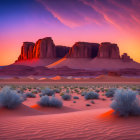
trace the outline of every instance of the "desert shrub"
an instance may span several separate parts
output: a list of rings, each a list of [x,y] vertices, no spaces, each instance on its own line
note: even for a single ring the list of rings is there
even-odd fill
[[[132,87],[132,91],[133,89],[135,92],[136,88],[137,87]]]
[[[90,104],[86,104],[86,106],[92,106]]]
[[[51,98],[51,99],[47,96],[42,96],[39,102],[37,103],[41,106],[48,107],[54,107],[58,108],[62,107],[63,104],[62,101],[54,97]]]
[[[82,91],[81,96],[85,96],[87,93],[88,92],[83,92]]]
[[[137,92],[140,96],[140,89],[137,89]]]
[[[22,94],[23,94],[23,91],[21,90],[16,90],[17,93]]]
[[[106,97],[113,97],[115,93],[116,89],[117,88],[112,88],[108,90],[105,94]]]
[[[16,86],[14,85],[12,85],[11,88],[12,90],[16,90]]]
[[[39,92],[37,90],[33,90],[32,92],[33,94],[37,94]]]
[[[96,103],[92,100],[91,103],[94,104]]]
[[[51,107],[55,107],[59,108],[62,107],[63,104],[62,101],[54,97],[52,97],[49,102],[49,106]]]
[[[140,92],[140,88],[138,88],[137,91]]]
[[[71,95],[69,94],[64,94],[63,96],[62,94],[62,99],[65,100],[71,100]]]
[[[109,89],[106,89],[103,91],[108,92]]]
[[[116,92],[114,96],[114,99],[111,105],[111,107],[115,112],[116,113],[120,115],[121,116],[136,115],[140,115],[140,107],[139,100],[135,91],[130,90],[126,90],[122,89],[124,90],[116,90]]]
[[[99,89],[103,92],[106,90],[103,88]]]
[[[37,103],[41,106],[49,106],[49,97],[47,96],[42,96],[40,99],[41,100]]]
[[[46,96],[51,96],[55,94],[55,91],[49,88],[45,88],[44,90],[43,88],[41,95],[40,93],[40,97],[43,96],[48,95]]]
[[[73,99],[79,99],[79,97],[78,96],[74,96]]]
[[[56,93],[60,93],[60,89],[54,89],[55,94]]]
[[[37,96],[31,92],[29,92],[25,94],[27,98],[35,98]]]
[[[84,87],[79,87],[80,90],[84,89]]]
[[[122,88],[127,89],[129,88],[125,86]]]
[[[22,101],[25,101],[27,98],[26,94],[19,94],[21,98]]]
[[[113,99],[114,98],[110,98],[111,102]]]
[[[95,92],[99,93],[101,91],[98,89],[96,89]]]
[[[77,89],[73,90],[77,93],[79,93],[79,90]]]
[[[36,90],[37,92],[41,92],[41,88],[37,87]]]
[[[84,96],[86,100],[91,99],[98,99],[99,98],[99,94],[95,92],[91,92],[93,91],[89,92]]]
[[[66,93],[70,93],[69,89],[66,89]]]
[[[61,93],[60,96],[63,96],[64,94],[65,93]]]
[[[13,90],[6,86],[6,87],[3,88],[0,93],[0,106],[5,107],[9,109],[13,109],[17,107],[22,103],[22,99],[20,95],[18,94],[17,94],[16,90]]]

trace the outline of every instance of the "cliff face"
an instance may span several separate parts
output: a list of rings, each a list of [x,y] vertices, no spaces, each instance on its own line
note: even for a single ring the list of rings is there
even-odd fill
[[[100,44],[98,53],[98,57],[101,58],[117,59],[120,59],[120,55],[119,48],[117,45],[118,44],[112,44],[108,42],[104,42]]]
[[[47,37],[43,39],[39,39],[36,43],[33,50],[33,58],[55,58],[56,56],[55,49],[55,45],[51,37]]]
[[[18,59],[19,60],[23,60],[32,59],[33,57],[33,49],[35,44],[31,42],[23,42],[22,48],[21,49],[21,53]]]
[[[51,58],[63,58],[64,56],[67,58],[91,58],[91,59],[96,57],[99,58],[116,59],[120,59],[123,61],[133,61],[125,52],[120,58],[120,54],[119,47],[118,48],[117,44],[113,44],[109,42],[104,42],[100,44],[96,43],[81,42],[77,42],[71,47],[62,46],[58,45],[55,45],[51,37],[45,37],[47,38],[39,39],[36,43],[30,42],[24,42],[21,49],[21,53],[17,61],[28,60],[34,59],[34,58],[38,59]]]
[[[60,58],[65,56],[68,52],[70,48],[65,46],[55,46],[55,45],[51,37],[45,37],[47,38],[39,39],[35,44],[31,42],[24,42],[22,47],[21,49],[21,53],[17,61],[26,60],[32,59],[34,58],[38,59],[51,58]]]
[[[98,43],[92,43],[82,42],[78,42],[76,43],[75,43],[69,51],[69,52],[66,57],[69,58],[92,58],[96,57],[98,53],[99,45]]]

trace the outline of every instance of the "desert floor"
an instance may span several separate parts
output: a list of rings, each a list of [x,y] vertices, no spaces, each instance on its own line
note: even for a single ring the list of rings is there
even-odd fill
[[[70,94],[73,96],[78,96],[80,99],[73,99],[73,98],[69,101],[63,101],[63,107],[61,108],[44,107],[40,107],[37,103],[40,99],[39,93],[36,94],[36,98],[28,98],[23,102],[21,106],[13,110],[9,110],[4,108],[0,108],[0,140],[80,140],[113,140],[111,139],[118,140],[140,140],[140,117],[119,117],[113,114],[113,110],[111,110],[110,106],[111,102],[111,98],[107,98],[104,94],[106,92],[99,91],[100,97],[99,99],[94,99],[95,104],[91,104],[91,100],[85,100],[83,96],[81,96],[82,89],[78,88],[84,84],[78,83],[75,88],[79,90],[78,92],[70,90]],[[102,83],[95,83],[90,84],[86,83],[83,85],[91,91],[93,87],[97,89],[104,87],[104,88],[108,87],[109,88],[119,86],[118,88],[127,87],[131,87],[135,86],[140,87],[139,83],[134,84],[130,83],[129,84],[117,83],[110,84]],[[61,92],[65,93],[65,88],[67,88],[76,85],[69,83],[65,85],[65,83],[60,83],[58,84],[54,83],[49,85],[49,87],[54,88],[54,84],[57,87],[61,86],[62,90],[60,93],[56,93],[54,96],[62,100],[61,95],[60,97]],[[18,83],[11,84],[7,83],[7,85],[14,85],[17,89],[22,85],[29,87],[37,87],[35,86],[41,87],[41,83],[37,85],[33,83],[22,83],[18,84]],[[42,86],[48,86],[44,82]],[[90,106],[86,106],[86,104],[90,104]],[[28,88],[27,90],[24,92],[28,92]],[[72,102],[76,100],[76,103]]]

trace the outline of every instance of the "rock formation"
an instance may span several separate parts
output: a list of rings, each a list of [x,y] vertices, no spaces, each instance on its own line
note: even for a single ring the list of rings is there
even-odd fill
[[[25,60],[33,58],[33,48],[35,44],[32,42],[23,42],[23,44],[21,50],[21,54],[18,59],[19,60]]]
[[[34,58],[38,59],[51,58],[61,58],[65,56],[68,52],[70,48],[71,47],[61,46],[55,46],[55,45],[51,37],[45,37],[47,38],[39,39],[35,44],[31,42],[24,42],[21,50],[21,53],[17,61],[15,62],[23,60],[29,60]]]
[[[100,44],[102,45],[99,46],[98,57],[101,58],[117,59],[120,59],[120,54],[119,49],[117,45],[118,44],[112,44],[108,42],[104,42]]]
[[[51,37],[45,37],[47,38],[40,39],[37,41],[34,47],[33,52],[34,58],[55,58],[56,57],[55,50],[55,45]]]
[[[69,58],[93,58],[97,56],[98,52],[99,44],[97,43],[92,43],[82,42],[78,42],[76,43],[75,43],[69,51],[69,52],[66,57]]]
[[[71,48],[69,47],[59,45],[55,45],[51,37],[45,37],[47,38],[39,39],[36,43],[30,42],[24,42],[21,49],[21,53],[17,61],[16,62],[24,60],[29,60],[34,59],[34,58],[39,60],[43,59],[46,61],[47,58],[62,58],[65,56],[67,58],[90,58],[92,59],[96,57],[99,58],[115,59],[119,59],[122,61],[127,61],[125,62],[134,61],[126,54],[128,53],[124,53],[120,58],[119,46],[118,48],[117,44],[113,44],[108,42],[104,42],[100,44],[96,43],[80,42],[76,42]]]
[[[129,57],[127,53],[124,53],[121,57],[122,60],[126,62],[132,61],[134,60],[130,58],[130,55]]]

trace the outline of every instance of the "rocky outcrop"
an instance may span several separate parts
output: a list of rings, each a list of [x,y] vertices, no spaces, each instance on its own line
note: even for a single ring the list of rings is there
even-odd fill
[[[60,46],[55,46],[55,45],[51,37],[45,37],[47,38],[39,39],[36,43],[28,42],[24,42],[22,46],[21,53],[17,61],[16,62],[23,60],[29,60],[34,58],[38,59],[51,58],[61,58],[65,56],[68,52],[70,48],[71,47],[62,46],[58,45]]]
[[[69,58],[92,58],[96,57],[98,53],[99,45],[98,43],[92,43],[82,42],[78,42],[76,43],[75,43],[69,51],[69,52],[66,57]]]
[[[127,53],[124,53],[121,57],[122,60],[126,62],[127,62],[133,61],[134,60],[130,58],[130,55],[129,57]]]
[[[104,42],[100,44],[98,54],[98,58],[103,58],[116,59],[120,59],[120,55],[119,48],[117,45],[118,44],[112,44],[109,42]]]
[[[36,58],[55,58],[56,57],[55,50],[55,45],[51,37],[45,37],[47,38],[40,39],[37,41],[34,47],[33,52],[33,57]]]
[[[69,52],[70,48],[70,47],[63,46],[57,45],[56,47],[55,45],[56,53],[56,57],[58,58],[62,58],[63,57]]]
[[[118,48],[117,44],[113,44],[109,42],[104,42],[100,44],[96,43],[80,42],[76,42],[72,47],[68,47],[59,45],[55,45],[51,37],[45,37],[47,38],[39,39],[36,43],[30,42],[24,42],[21,49],[21,53],[17,61],[16,62],[23,60],[39,59],[50,58],[63,58],[64,56],[67,58],[96,58],[94,57],[100,58],[115,59],[119,59],[123,61],[134,61],[126,54],[128,53],[124,53],[120,58],[119,46]]]
[[[19,60],[23,60],[32,59],[33,57],[33,49],[35,44],[32,42],[23,42],[22,48],[21,49],[21,53],[18,59]]]

